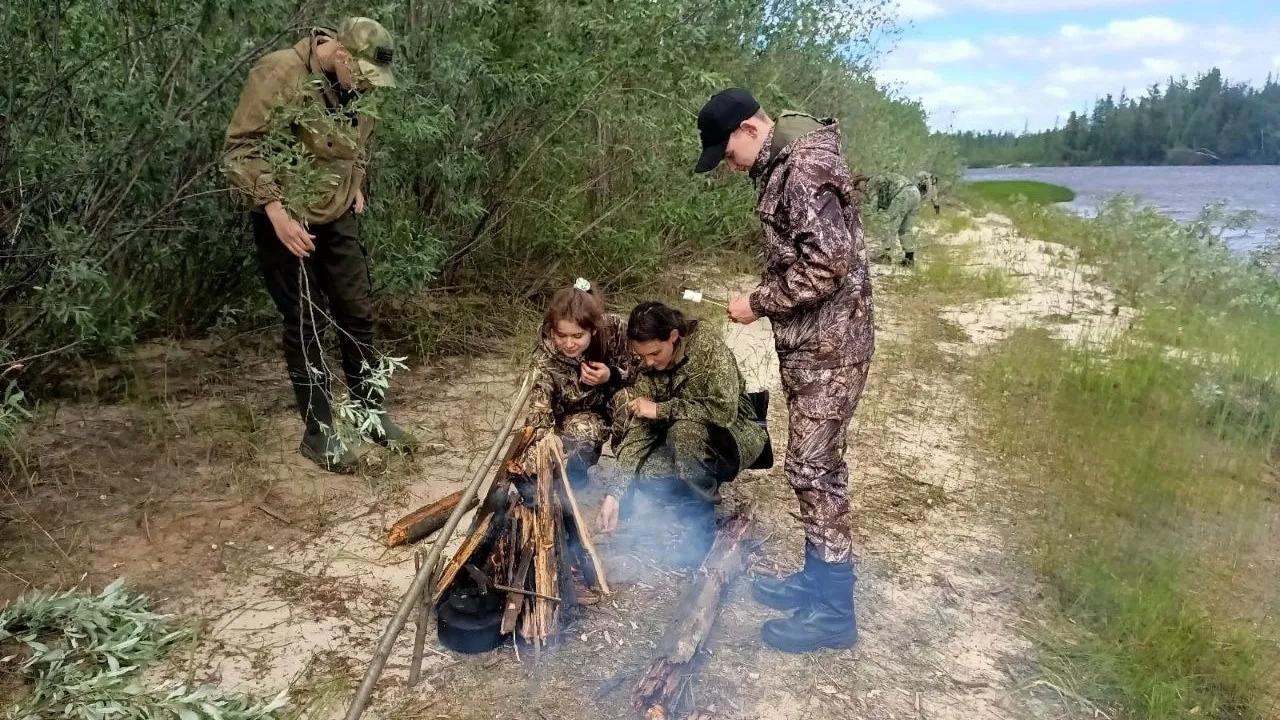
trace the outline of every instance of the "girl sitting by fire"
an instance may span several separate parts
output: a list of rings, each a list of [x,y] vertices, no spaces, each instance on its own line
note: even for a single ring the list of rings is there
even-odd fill
[[[719,485],[735,478],[742,470],[772,465],[772,453],[761,410],[756,408],[734,355],[715,327],[700,327],[698,321],[685,318],[682,313],[657,302],[645,302],[634,308],[626,324],[631,350],[641,362],[628,404],[630,419],[617,448],[617,472],[603,474],[606,495],[597,516],[597,528],[608,533],[617,527],[619,518],[632,519],[639,496],[660,501],[664,521],[675,519],[696,533],[683,546],[700,562],[714,534],[714,504],[719,501]]]
[[[525,423],[532,431],[532,440],[517,463],[525,474],[534,474],[536,466],[536,444],[549,432],[558,432],[565,450],[566,470],[572,485],[580,487],[587,481],[587,469],[598,462],[605,442],[612,439],[615,445],[620,436],[614,432],[625,409],[619,391],[629,380],[632,370],[632,356],[629,350],[625,320],[617,315],[605,313],[601,295],[587,280],[579,278],[572,287],[562,289],[553,295],[545,315],[536,360],[535,376]]]

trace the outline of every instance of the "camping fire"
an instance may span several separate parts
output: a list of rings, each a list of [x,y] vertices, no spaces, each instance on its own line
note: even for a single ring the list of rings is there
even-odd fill
[[[563,451],[559,438],[551,434],[537,445],[537,471],[531,476],[503,472],[479,510],[465,540],[443,570],[431,602],[437,606],[437,629],[442,644],[461,652],[481,652],[495,648],[514,633],[537,651],[556,638],[579,600],[574,581],[574,568],[580,568],[585,585],[607,595],[608,583],[566,474]]]

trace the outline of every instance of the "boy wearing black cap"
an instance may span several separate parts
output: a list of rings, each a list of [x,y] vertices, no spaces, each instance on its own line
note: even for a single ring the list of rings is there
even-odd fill
[[[843,459],[848,426],[864,387],[874,346],[873,302],[867,253],[849,168],[841,153],[839,126],[835,120],[821,120],[798,113],[783,113],[775,123],[748,91],[733,87],[710,98],[697,117],[703,150],[695,169],[706,173],[722,162],[733,169],[748,172],[760,190],[756,209],[763,228],[765,267],[759,287],[729,303],[728,314],[732,321],[747,325],[762,316],[771,319],[789,413],[789,438],[784,471],[798,498],[806,535],[805,569],[785,578],[759,580],[752,591],[756,599],[774,608],[795,611],[790,618],[766,621],[762,634],[766,642],[782,651],[807,652],[826,647],[848,647],[856,643],[847,467]]]

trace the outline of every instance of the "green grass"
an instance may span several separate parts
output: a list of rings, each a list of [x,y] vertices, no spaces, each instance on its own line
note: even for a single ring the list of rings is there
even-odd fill
[[[1029,202],[1040,205],[1073,201],[1076,197],[1074,191],[1067,187],[1036,181],[979,181],[968,183],[968,189],[980,198],[989,202],[1006,203],[1021,195]]]
[[[1001,268],[981,265],[974,260],[974,247],[967,245],[949,245],[935,244],[930,246],[918,263],[909,281],[915,290],[930,290],[945,294],[949,304],[957,304],[976,300],[1009,297],[1017,294],[1022,290],[1018,281]]]
[[[1105,347],[1069,348],[1042,331],[1022,330],[996,348],[979,377],[979,398],[989,425],[984,434],[1012,477],[1022,477],[1034,513],[1022,527],[1058,612],[1039,637],[1059,676],[1077,693],[1106,708],[1119,708],[1129,717],[1164,719],[1195,717],[1246,719],[1272,717],[1278,691],[1280,583],[1262,580],[1279,549],[1264,529],[1280,521],[1273,498],[1280,444],[1280,280],[1226,251],[1212,236],[1212,222],[1182,226],[1122,198],[1105,205],[1093,221],[1057,209],[1017,199],[1002,207],[1023,235],[1072,247],[1097,279],[1117,292],[1117,301],[1138,311],[1128,333]]]
[[[1133,716],[1158,720],[1189,717],[1263,718],[1267,662],[1255,627],[1228,617],[1223,598],[1240,596],[1249,578],[1225,572],[1249,552],[1264,492],[1260,485],[1276,443],[1273,428],[1280,415],[1280,404],[1249,416],[1225,414],[1216,398],[1204,396],[1205,369],[1147,342],[1121,341],[1112,347],[1091,350],[1069,349],[1040,331],[1025,330],[1012,336],[989,361],[979,385],[993,449],[1030,479],[1035,513],[1029,534],[1038,567],[1061,613],[1042,639],[1061,676],[1074,678],[1080,693],[1103,706],[1127,708]]]

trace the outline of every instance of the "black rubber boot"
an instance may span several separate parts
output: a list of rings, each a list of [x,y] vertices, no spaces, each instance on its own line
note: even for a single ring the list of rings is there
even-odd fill
[[[901,262],[902,266],[906,267],[910,267],[914,266],[914,252],[906,252],[904,257]]]
[[[385,393],[370,385],[360,378],[348,375],[347,380],[352,397],[375,417],[378,421],[368,434],[369,439],[378,444],[398,452],[412,454],[417,448],[417,439],[396,425],[385,410]]]
[[[300,453],[327,471],[342,474],[353,474],[358,466],[358,458],[334,433],[331,407],[325,388],[328,382],[318,379],[314,381],[294,381],[293,385],[297,406],[305,424],[304,434],[299,449]]]
[[[796,611],[792,618],[768,620],[763,626],[762,637],[766,643],[778,650],[791,653],[805,653],[827,648],[850,648],[857,642],[857,633],[853,594],[854,576],[852,563],[832,564],[819,561],[815,570],[820,590],[815,601]]]
[[[752,596],[758,602],[773,609],[790,611],[802,609],[818,598],[818,579],[815,575],[821,570],[817,567],[821,561],[806,551],[805,556],[804,568],[799,572],[779,578],[763,577],[756,580],[752,588]]]
[[[561,436],[566,464],[565,471],[573,490],[580,490],[588,485],[589,479],[589,469],[597,463],[601,455],[601,448],[599,444],[566,436]]]

